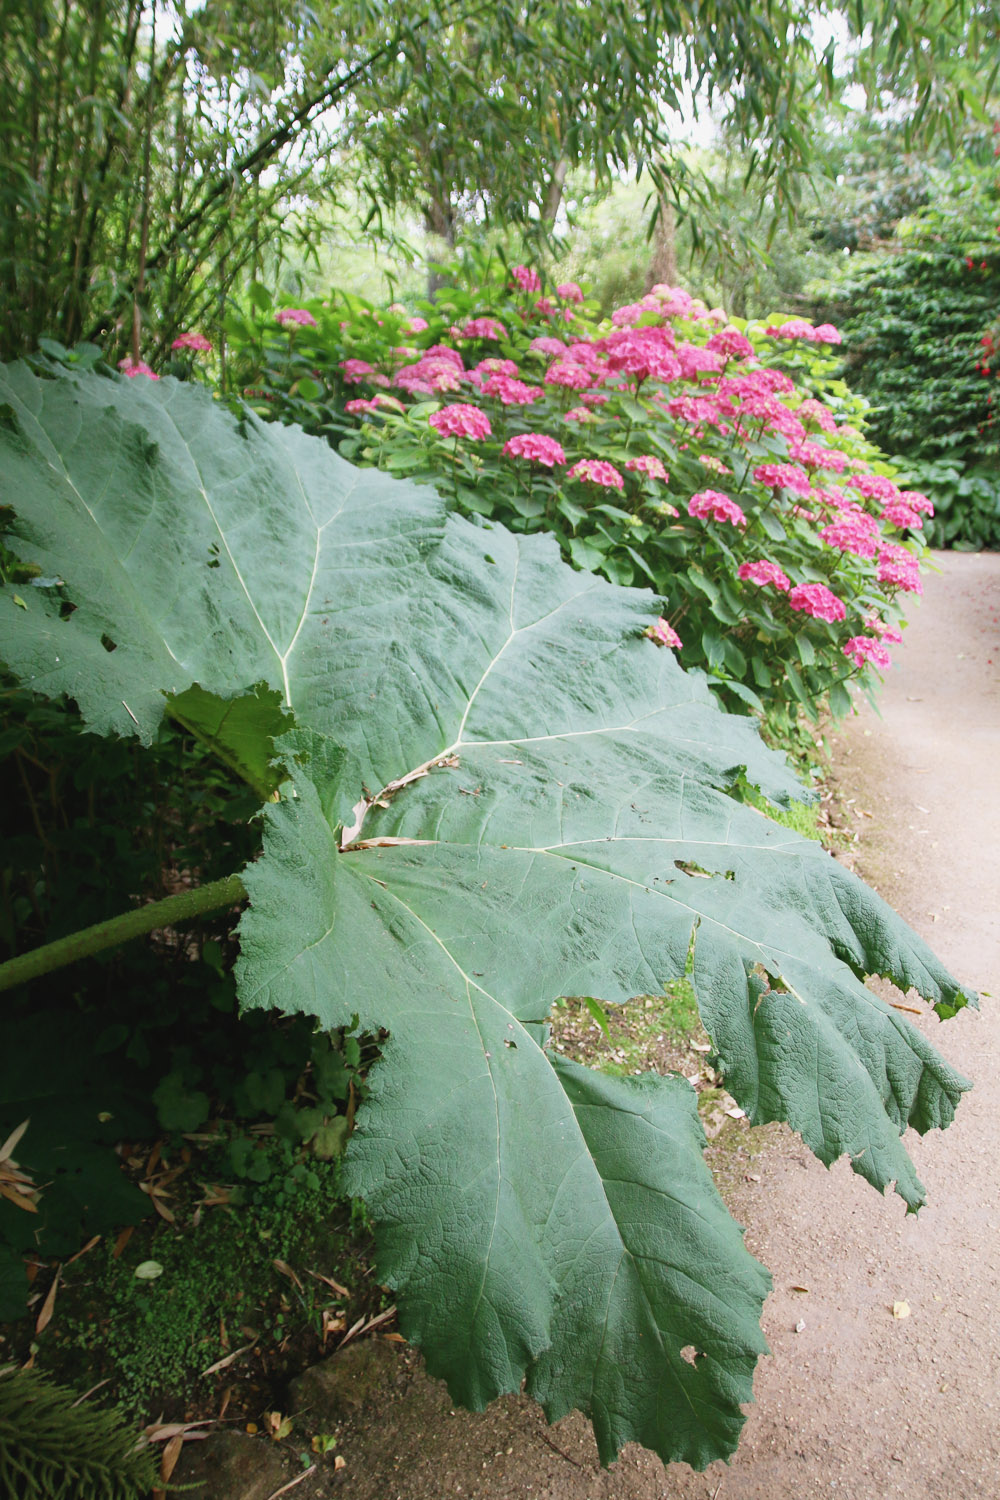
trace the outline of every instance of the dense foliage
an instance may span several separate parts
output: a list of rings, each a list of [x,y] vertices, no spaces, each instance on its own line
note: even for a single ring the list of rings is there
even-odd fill
[[[927,531],[932,544],[1000,547],[1000,352],[995,338],[1000,299],[1000,180],[994,170],[953,172],[948,196],[924,208],[903,226],[900,249],[855,280],[844,293],[847,378],[872,401],[871,428],[879,443],[932,495],[939,514]]]
[[[899,1136],[949,1123],[965,1083],[862,977],[882,972],[931,999],[942,1018],[974,1000],[877,896],[822,851],[731,796],[743,773],[771,799],[795,793],[796,781],[747,720],[721,714],[702,682],[646,637],[660,602],[564,565],[552,541],[448,513],[435,492],[352,466],[300,431],[229,414],[206,393],[175,381],[28,372],[22,365],[3,374],[0,466],[16,510],[8,545],[34,583],[0,588],[0,624],[10,667],[33,694],[73,697],[92,733],[152,741],[165,718],[178,719],[258,792],[264,849],[245,869],[237,981],[241,1002],[384,1034],[344,1161],[348,1184],[375,1216],[381,1279],[398,1289],[401,1325],[460,1400],[476,1407],[524,1382],[553,1419],[576,1405],[591,1415],[605,1462],[630,1438],[700,1466],[734,1448],[762,1341],[757,1319],[769,1278],[746,1251],[705,1170],[693,1092],[682,1077],[607,1078],[565,1061],[549,1047],[547,1014],[559,994],[587,994],[614,1003],[684,973],[693,949],[692,981],[726,1084],[754,1122],[786,1118],[825,1162],[847,1153],[855,1170],[916,1208],[924,1196]]]
[[[264,288],[255,289],[257,318],[230,318],[234,376],[257,410],[327,436],[349,458],[437,484],[459,510],[501,520],[516,532],[552,531],[567,559],[621,584],[651,584],[665,599],[663,634],[685,666],[703,666],[729,706],[750,705],[788,738],[802,709],[814,719],[826,702],[839,714],[848,709],[847,678],[886,667],[906,596],[919,591],[920,532],[929,503],[918,492],[899,492],[879,454],[857,430],[865,407],[832,375],[838,364],[827,351],[840,335],[790,318],[730,324],[679,290],[662,287],[601,323],[575,283],[543,290],[538,271],[521,267],[447,288],[414,319],[400,307],[373,308],[346,296],[275,311]]]
[[[599,8],[579,0],[406,0],[320,0],[316,4],[180,0],[164,8],[150,0],[0,0],[0,97],[6,168],[0,191],[0,356],[32,353],[40,337],[98,338],[113,360],[156,358],[186,325],[222,322],[229,294],[286,251],[296,227],[308,245],[330,199],[359,186],[377,232],[384,210],[417,207],[430,227],[451,239],[457,224],[489,218],[531,226],[554,215],[567,169],[577,164],[606,186],[612,172],[651,162],[679,202],[705,195],[663,126],[664,110],[704,88],[742,142],[754,141],[760,172],[789,188],[808,153],[814,99],[832,86],[832,59],[816,56],[808,16],[786,0],[763,13],[749,0],[606,0]],[[963,39],[963,67],[955,71],[953,42],[975,4],[966,0],[933,17],[887,0],[831,5],[859,35],[893,26],[895,71],[924,96],[926,121],[939,123],[963,103],[964,59],[977,53],[977,32]]]

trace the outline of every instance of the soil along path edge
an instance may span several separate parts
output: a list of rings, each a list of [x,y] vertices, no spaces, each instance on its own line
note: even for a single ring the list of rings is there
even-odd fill
[[[773,1353],[758,1366],[753,1407],[736,1457],[699,1475],[632,1446],[609,1472],[600,1470],[589,1424],[577,1413],[549,1429],[535,1404],[510,1396],[479,1415],[452,1409],[443,1385],[427,1378],[414,1351],[380,1349],[377,1392],[341,1436],[342,1470],[324,1464],[294,1489],[298,1500],[336,1495],[352,1500],[663,1500],[804,1500],[833,1495],[849,1500],[966,1500],[1000,1492],[1000,903],[1000,554],[939,554],[876,712],[866,705],[833,740],[835,780],[861,838],[856,868],[927,939],[960,980],[987,994],[981,1015],[966,1011],[947,1023],[914,1015],[947,1058],[976,1082],[949,1130],[906,1141],[928,1191],[928,1205],[914,1218],[894,1195],[883,1199],[841,1162],[828,1172],[788,1130],[739,1131],[729,1141],[724,1189],[752,1250],[773,1272],[775,1289],[765,1308],[764,1329]],[[747,1158],[759,1135],[769,1141],[762,1157]]]

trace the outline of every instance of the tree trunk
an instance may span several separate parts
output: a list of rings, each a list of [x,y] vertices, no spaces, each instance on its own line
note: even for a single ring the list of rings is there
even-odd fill
[[[436,193],[424,208],[424,220],[427,233],[442,241],[452,251],[455,246],[455,227],[453,210],[449,201],[442,200]],[[428,299],[433,300],[436,294],[446,282],[447,278],[431,266],[428,270]]]
[[[658,207],[653,236],[653,247],[646,277],[646,291],[651,290],[654,285],[663,284],[674,288],[678,283],[679,275],[676,253],[675,232],[675,217],[673,204],[661,196],[658,201]]]
[[[549,227],[553,226],[562,200],[563,191],[568,169],[568,160],[564,157],[560,157],[555,166],[546,191],[544,203],[542,207],[542,220]]]

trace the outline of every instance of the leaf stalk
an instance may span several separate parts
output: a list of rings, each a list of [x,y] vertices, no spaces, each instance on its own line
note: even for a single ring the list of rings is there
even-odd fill
[[[156,929],[171,926],[197,916],[234,906],[246,898],[247,892],[240,875],[234,874],[211,883],[180,892],[156,902],[149,903],[20,955],[0,965],[0,991],[10,989],[77,961],[136,938]]]

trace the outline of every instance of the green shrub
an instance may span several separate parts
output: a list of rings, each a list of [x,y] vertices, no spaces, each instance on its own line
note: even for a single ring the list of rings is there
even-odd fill
[[[931,495],[938,512],[925,533],[932,546],[1000,547],[1000,346],[994,336],[1000,302],[1000,196],[995,171],[976,174],[971,169],[953,182],[953,198],[924,208],[901,227],[901,251],[883,259],[843,290],[842,316],[848,379],[872,403],[871,428],[876,441],[904,467],[910,479]]]
[[[919,591],[920,515],[903,505],[881,456],[858,431],[865,409],[833,375],[837,365],[810,324],[781,317],[723,328],[684,292],[661,289],[600,323],[578,289],[522,290],[540,280],[525,267],[486,274],[477,286],[451,285],[415,319],[398,307],[374,308],[352,297],[334,295],[300,309],[275,309],[263,287],[255,292],[256,315],[232,320],[234,376],[257,411],[326,437],[348,458],[437,485],[458,511],[501,521],[516,532],[551,531],[567,560],[620,584],[651,585],[664,600],[663,612],[684,666],[701,667],[727,706],[757,711],[786,742],[795,735],[798,715],[848,711],[847,679],[884,667],[908,591]]]

